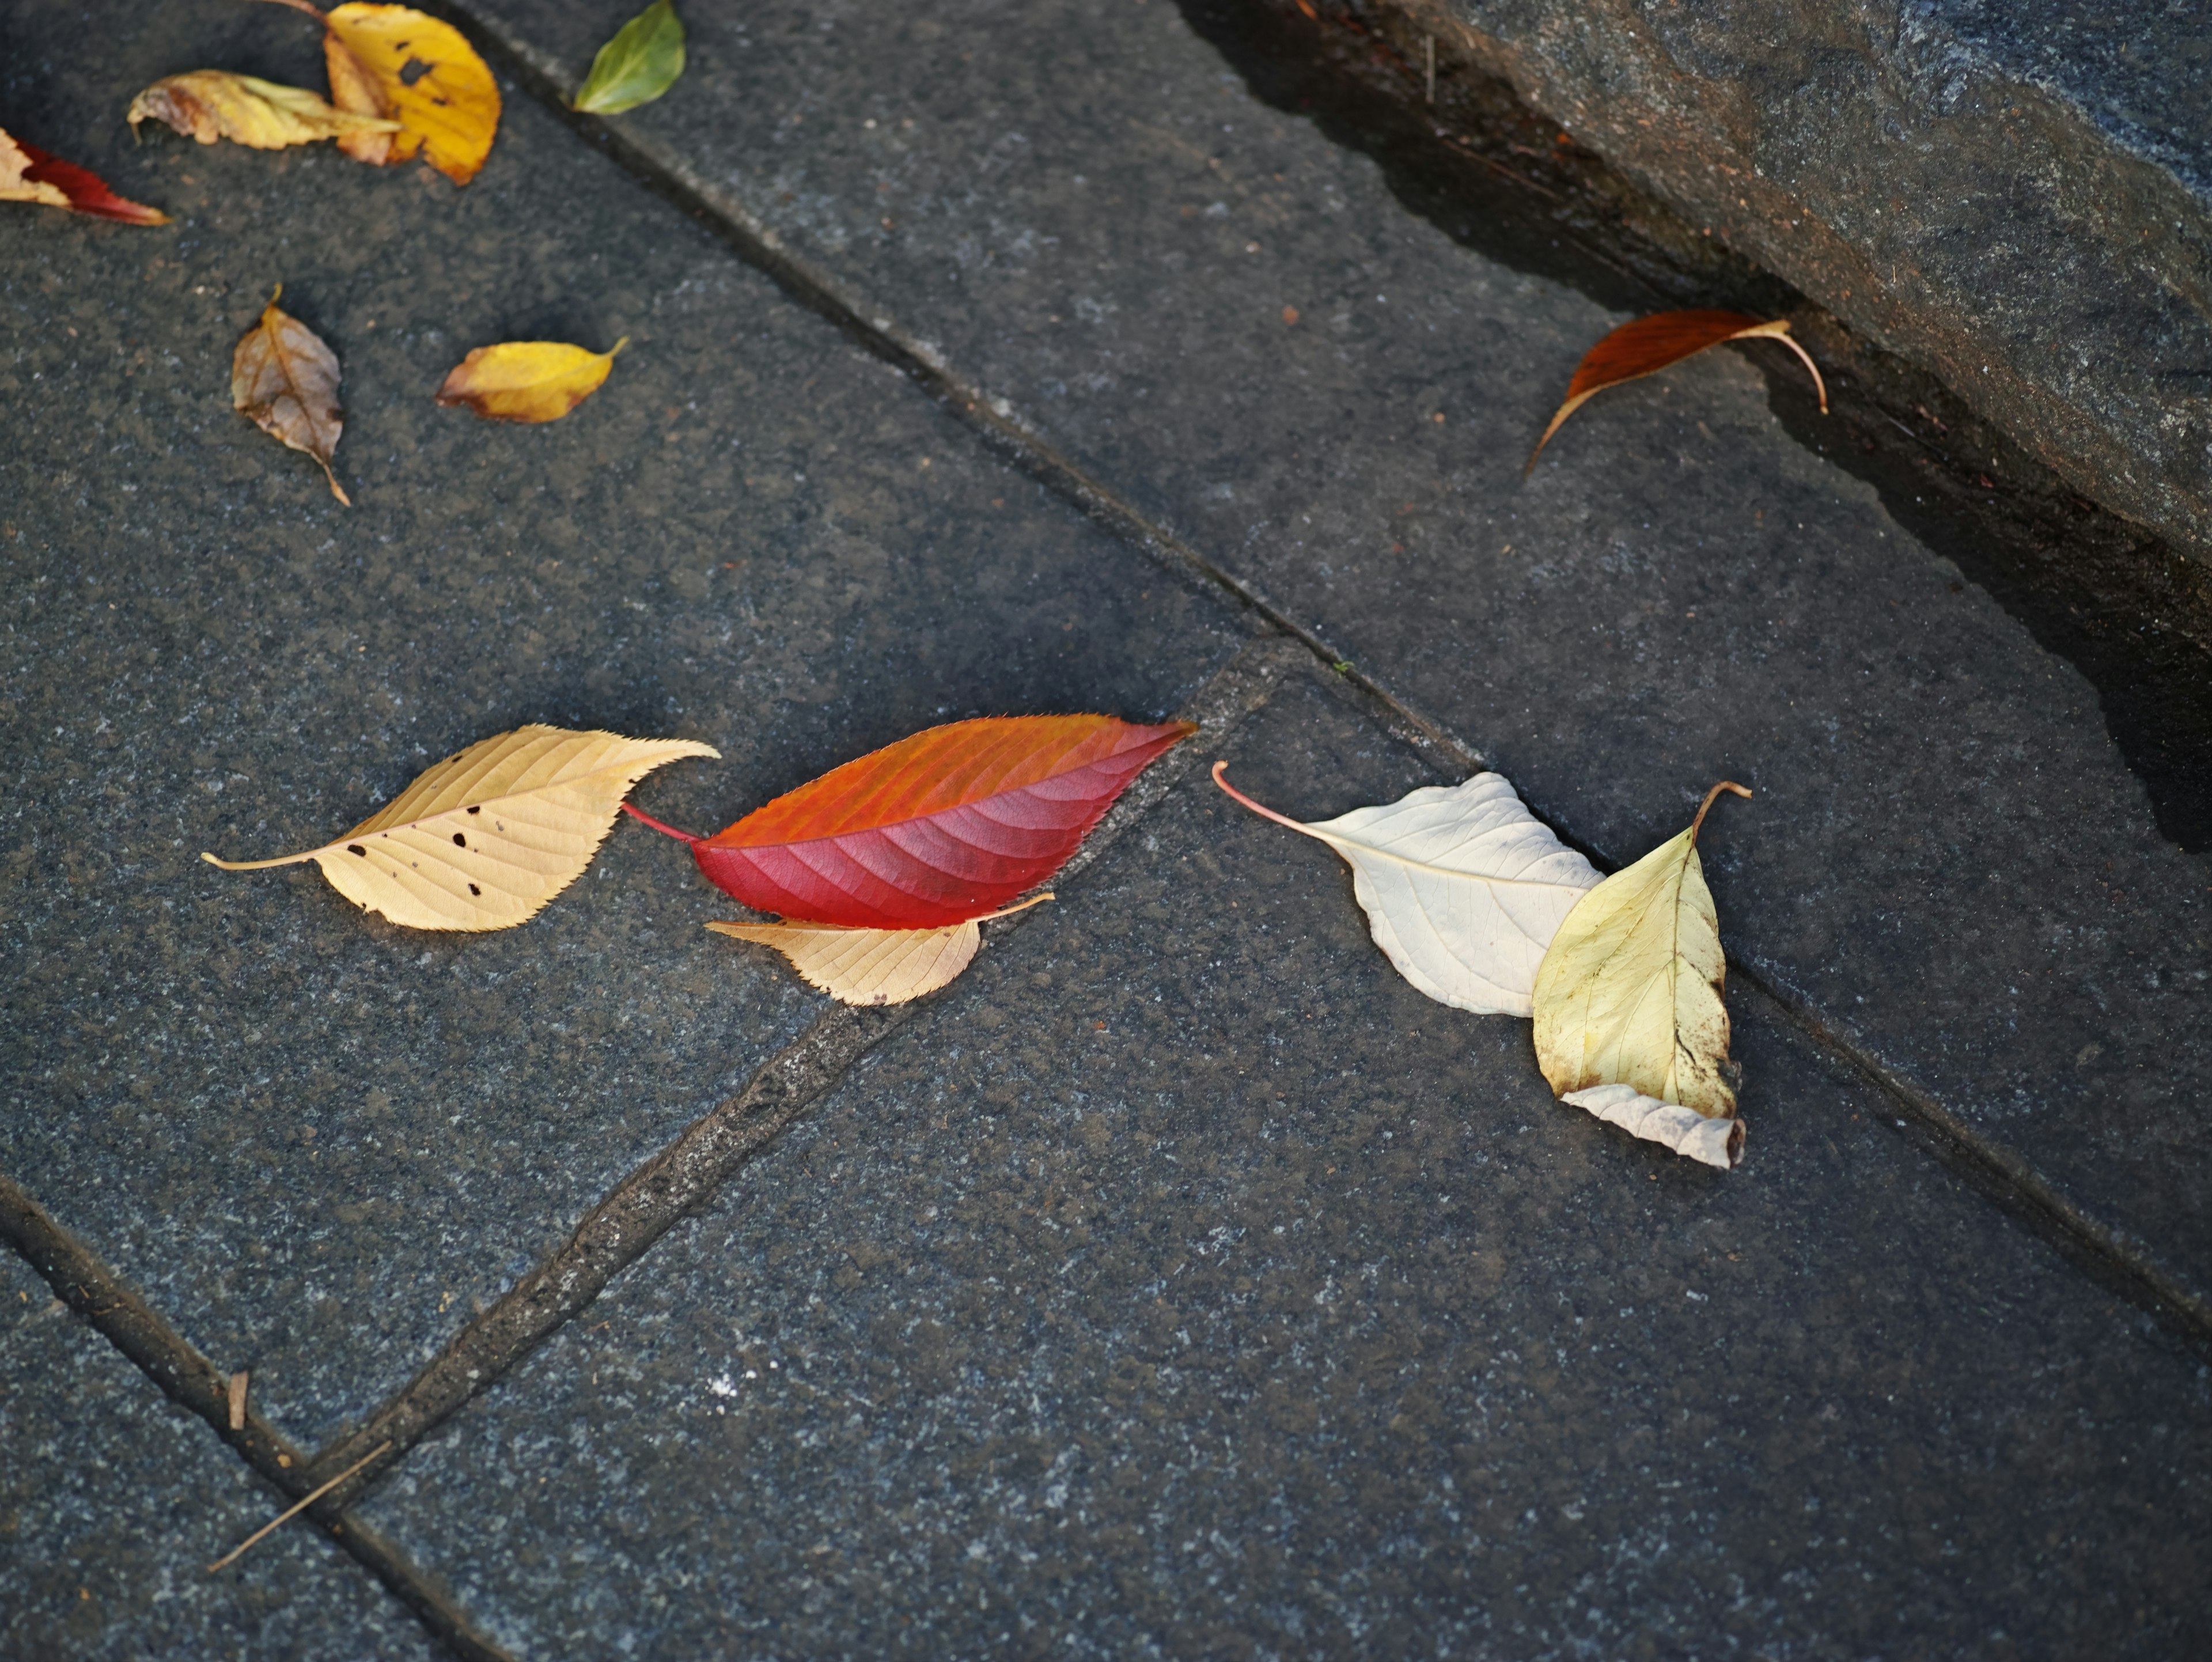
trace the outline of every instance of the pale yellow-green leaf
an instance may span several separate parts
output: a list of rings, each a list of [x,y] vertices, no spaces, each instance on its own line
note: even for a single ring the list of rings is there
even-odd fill
[[[1054,898],[1048,891],[1000,911],[949,927],[902,930],[848,928],[799,923],[708,922],[708,929],[769,947],[784,954],[805,982],[850,1005],[873,1006],[902,1003],[942,988],[964,971],[981,947],[980,924]]]
[[[1691,827],[1589,892],[1561,923],[1537,971],[1534,993],[1534,1036],[1540,1067],[1559,1097],[1601,1085],[1626,1084],[1643,1094],[1719,1118],[1734,1115],[1735,1097],[1722,1069],[1728,1061],[1729,1022],[1723,998],[1725,967],[1714,906],[1696,850],[1696,835],[1714,796],[1723,788],[1751,794],[1731,782],[1713,788]]]
[[[1438,1002],[1479,1013],[1528,1015],[1537,965],[1564,918],[1600,878],[1593,868],[1532,815],[1502,775],[1480,772],[1455,787],[1421,787],[1395,803],[1361,807],[1323,823],[1299,823],[1255,802],[1227,782],[1224,763],[1216,763],[1212,776],[1223,789],[1249,809],[1334,848],[1352,868],[1355,897],[1370,918],[1372,938],[1413,987]]]
[[[617,734],[533,725],[483,740],[426,770],[390,804],[326,846],[276,859],[233,862],[203,855],[224,870],[247,870],[315,861],[333,886],[356,904],[410,928],[472,931],[503,928],[526,921],[582,874],[613,824],[626,793],[652,770],[683,757],[718,757],[714,748],[692,740],[629,739]]]
[[[1740,1162],[1744,1138],[1744,1122],[1734,1117],[1706,1117],[1688,1107],[1662,1102],[1625,1084],[1609,1084],[1570,1092],[1562,1099],[1639,1137],[1656,1141],[1685,1157],[1727,1170]]]
[[[552,342],[512,342],[473,349],[448,375],[435,398],[441,406],[467,405],[485,417],[530,423],[547,423],[565,416],[605,380],[616,356],[629,342],[625,336],[607,353],[595,353],[577,345]]]

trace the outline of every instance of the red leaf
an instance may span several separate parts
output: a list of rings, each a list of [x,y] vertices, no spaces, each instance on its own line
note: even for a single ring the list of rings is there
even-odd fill
[[[169,222],[169,216],[161,210],[117,196],[103,180],[87,169],[59,159],[26,142],[15,139],[15,143],[31,164],[22,174],[27,182],[50,184],[61,191],[68,198],[73,211],[142,225],[159,225]]]
[[[981,718],[931,728],[846,764],[763,807],[710,838],[698,839],[647,821],[687,841],[708,879],[747,906],[807,922],[854,928],[908,929],[953,925],[997,910],[1059,869],[1139,771],[1196,728],[1187,722],[1141,726],[1103,715]]]
[[[1610,332],[1585,354],[1571,379],[1567,395],[1531,454],[1523,475],[1529,473],[1546,443],[1577,407],[1601,390],[1659,371],[1717,344],[1748,337],[1778,338],[1802,360],[1814,377],[1823,415],[1827,410],[1825,385],[1812,359],[1790,334],[1788,320],[1762,320],[1747,314],[1719,310],[1686,310],[1664,313],[1635,320]]]

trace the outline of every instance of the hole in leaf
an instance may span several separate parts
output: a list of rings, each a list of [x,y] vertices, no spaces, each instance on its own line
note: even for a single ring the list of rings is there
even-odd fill
[[[471,881],[468,886],[471,896],[480,896],[482,892],[479,886]]]
[[[410,57],[401,68],[398,74],[403,84],[411,88],[425,75],[428,73],[432,66],[418,58]]]
[[[349,851],[359,856],[366,857],[366,849],[358,844],[348,844]]]
[[[481,813],[481,805],[471,805],[465,811],[472,815]]]
[[[466,847],[465,839],[464,834],[457,831],[453,835],[453,840],[455,845],[463,848]]]

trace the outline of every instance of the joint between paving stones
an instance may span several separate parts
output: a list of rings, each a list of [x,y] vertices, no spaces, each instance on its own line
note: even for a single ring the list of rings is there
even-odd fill
[[[318,1487],[319,1473],[343,1469],[307,1458],[248,1407],[241,1430],[230,1428],[228,1376],[179,1335],[141,1297],[12,1180],[0,1173],[0,1234],[70,1308],[133,1363],[175,1403],[204,1421],[254,1473],[287,1501],[296,1501]],[[512,1662],[507,1653],[477,1634],[461,1610],[386,1540],[347,1513],[346,1495],[336,1489],[305,1510],[305,1518],[370,1574],[462,1662]]]
[[[959,381],[921,340],[847,298],[835,281],[787,249],[770,228],[600,119],[569,110],[567,85],[558,69],[515,35],[465,6],[432,5],[480,36],[507,71],[565,122],[664,198],[703,225],[801,303],[930,392],[1000,453],[1174,573],[1229,597],[1369,699],[1395,734],[1423,750],[1437,750],[1470,770],[1487,765],[1480,750],[1394,694],[1248,584],[1129,504],[1011,416],[1000,416],[984,391]],[[1751,965],[1730,953],[1728,960],[1742,982],[1767,998],[1790,1023],[1869,1081],[1954,1155],[1952,1165],[1971,1169],[1978,1189],[2035,1230],[2063,1242],[2077,1269],[2098,1265],[2100,1282],[2185,1332],[2197,1346],[2212,1345],[2212,1309],[2131,1244],[2069,1202],[2011,1154],[1994,1145],[1842,1032],[1798,1005]],[[1593,849],[1570,835],[1565,839],[1607,870]]]
[[[466,1403],[489,1389],[597,1298],[615,1276],[640,1260],[683,1218],[698,1214],[749,1160],[771,1146],[879,1043],[927,1007],[921,1001],[884,1008],[840,1007],[823,1014],[789,1045],[759,1065],[744,1087],[621,1180],[580,1223],[568,1241],[467,1326],[359,1430],[335,1440],[315,1458],[317,1469],[338,1471],[383,1444],[390,1447],[332,1496],[356,1496]],[[1277,635],[1257,638],[1214,674],[1176,715],[1200,730],[1140,774],[1054,880],[1064,882],[1097,861],[1198,765],[1206,749],[1267,703],[1287,673],[1307,664],[1304,648]],[[993,936],[997,941],[1033,920],[1033,910],[1009,917]]]

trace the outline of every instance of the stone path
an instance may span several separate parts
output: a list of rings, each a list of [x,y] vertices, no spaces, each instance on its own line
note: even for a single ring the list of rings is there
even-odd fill
[[[0,122],[178,215],[166,233],[15,213],[0,249],[0,530],[9,815],[0,1208],[10,1239],[0,1512],[0,1654],[48,1657],[1034,1654],[2167,1654],[2205,1619],[2212,1323],[2207,862],[2167,839],[2080,674],[1777,416],[1753,360],[1718,354],[1586,411],[1524,486],[1519,465],[1579,349],[1625,313],[1509,257],[1513,238],[1409,212],[1371,162],[1255,94],[1164,0],[909,9],[775,1],[690,16],[691,70],[667,100],[605,125],[558,109],[612,21],[595,8],[480,3],[455,15],[492,54],[507,101],[494,160],[474,185],[118,131],[139,86],[201,63],[320,84],[306,20],[206,0],[130,14],[32,0],[5,27]],[[1112,815],[1050,907],[1006,924],[960,983],[899,1012],[846,1012],[697,926],[721,906],[659,839],[620,829],[573,894],[522,930],[447,940],[365,921],[307,869],[229,877],[198,861],[304,847],[466,740],[531,719],[703,738],[726,758],[657,774],[639,796],[660,818],[707,827],[916,727],[986,711],[1094,709],[1206,725]],[[1425,1001],[1376,954],[1334,857],[1232,808],[1203,776],[1217,755],[1266,801],[1313,819],[1490,764],[1606,865],[1669,835],[1713,777],[1756,786],[1704,839],[1728,941],[1751,1148],[1735,1174],[1692,1170],[1551,1102],[1517,1023]],[[227,405],[229,350],[275,283],[344,361],[349,512]],[[633,338],[608,387],[568,422],[520,430],[433,407],[428,389],[476,343]],[[364,1473],[219,1577],[201,1567],[307,1488],[388,1444]],[[256,1417],[230,1433],[220,1384],[250,1368]]]

